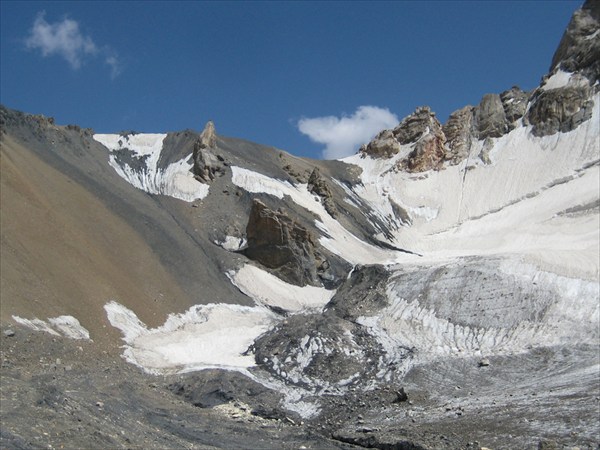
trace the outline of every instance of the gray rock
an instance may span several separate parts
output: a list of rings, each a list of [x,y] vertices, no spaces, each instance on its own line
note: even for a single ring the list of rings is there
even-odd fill
[[[481,367],[485,367],[490,366],[490,362],[488,358],[483,358],[479,361],[478,366]]]
[[[551,440],[543,439],[538,442],[538,450],[558,450],[559,447],[555,440]]]
[[[357,324],[342,319],[332,314],[310,314],[308,315],[293,315],[280,325],[259,337],[254,344],[255,359],[259,367],[267,371],[274,377],[294,385],[307,388],[329,388],[334,391],[363,383],[367,379],[373,379],[380,368],[378,364],[365,364],[365,360],[378,361],[382,351],[381,347],[365,328]]]
[[[448,149],[446,155],[446,159],[450,164],[455,165],[459,163],[468,156],[473,136],[473,123],[475,108],[469,105],[452,113],[447,122],[443,125],[442,129],[446,137],[446,145]]]
[[[491,159],[489,155],[490,150],[493,148],[493,140],[489,138],[486,138],[483,144],[483,146],[478,156],[484,164],[488,165],[492,163]]]
[[[501,93],[500,97],[509,129],[514,129],[514,122],[523,117],[525,113],[529,96],[517,86],[513,86],[512,88]]]
[[[569,72],[580,72],[586,76],[592,83],[599,80],[600,74],[600,35],[596,34],[600,27],[600,3],[595,0],[587,0],[584,4],[581,9],[575,12],[561,40],[552,60],[550,71],[559,68]]]
[[[407,144],[414,143],[422,137],[426,131],[432,127],[437,128],[439,123],[435,118],[435,114],[426,106],[419,107],[411,114],[402,120],[402,121],[393,131],[393,135],[400,144]]]
[[[244,252],[247,257],[260,263],[268,268],[273,269],[279,277],[288,282],[296,285],[303,286],[307,284],[320,285],[317,271],[327,263],[316,249],[317,245],[315,238],[307,229],[293,220],[284,211],[273,211],[260,201],[255,199],[252,204],[252,208],[246,229],[248,244]]]
[[[361,146],[360,153],[369,155],[376,158],[390,158],[399,152],[400,148],[400,144],[391,130],[382,130],[372,141],[365,145]]]
[[[8,337],[12,337],[15,336],[15,332],[11,329],[8,329],[4,331],[4,336]]]
[[[475,116],[477,130],[479,139],[484,139],[488,137],[500,137],[508,132],[509,129],[500,95],[496,94],[486,94],[483,97],[477,109]]]
[[[216,139],[215,128],[213,122],[209,120],[199,138],[194,145],[193,156],[194,164],[192,170],[197,179],[202,182],[208,183],[214,180],[216,176],[225,174],[225,168],[224,159],[215,154],[216,146]]]
[[[308,191],[319,196],[322,200],[323,205],[328,213],[333,217],[336,218],[338,214],[338,211],[335,205],[330,187],[320,174],[319,169],[315,166],[310,176],[308,182]]]
[[[408,400],[408,395],[403,387],[401,387],[398,391],[394,403],[398,403],[405,402]]]
[[[568,86],[556,89],[548,90],[538,90],[533,98],[532,103],[525,118],[526,123],[533,125],[532,133],[536,136],[541,136],[550,135],[560,132],[568,132],[576,128],[582,123],[590,119],[592,115],[592,111],[594,103],[592,99],[592,89],[586,85],[580,85],[578,86]]]

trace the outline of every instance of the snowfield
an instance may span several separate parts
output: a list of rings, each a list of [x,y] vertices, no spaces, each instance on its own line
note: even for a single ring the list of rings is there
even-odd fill
[[[126,343],[124,357],[130,362],[150,373],[164,373],[181,372],[211,368],[244,369],[255,365],[253,355],[245,353],[256,338],[276,322],[276,316],[265,308],[223,304],[198,305],[181,314],[172,314],[161,327],[149,329],[137,317],[135,313],[117,302],[112,301],[105,305],[107,316],[111,324],[122,332]]]
[[[598,200],[600,145],[600,95],[595,95],[593,117],[572,131],[539,138],[531,135],[531,127],[521,126],[499,138],[495,138],[490,153],[491,164],[485,165],[479,157],[483,141],[477,142],[466,160],[455,166],[447,166],[443,170],[412,174],[394,170],[394,166],[407,149],[387,161],[356,155],[342,161],[362,167],[361,184],[351,189],[355,198],[370,206],[380,216],[393,220],[392,201],[408,211],[412,219],[412,227],[397,223],[393,244],[423,255],[423,262],[441,260],[458,256],[518,253],[546,269],[556,271],[567,276],[580,276],[597,280],[599,271],[597,256],[600,252],[597,214],[568,214],[569,209],[593,209]],[[411,255],[400,255],[400,262],[411,262]]]
[[[93,138],[110,150],[109,164],[121,177],[137,188],[152,194],[169,196],[189,202],[207,197],[209,190],[208,185],[201,183],[195,179],[191,171],[193,165],[191,161],[192,155],[169,165],[163,169],[159,168],[159,163],[166,134],[135,134],[123,136],[118,134],[95,134]],[[120,161],[114,152],[128,149],[140,163],[145,166],[141,169],[133,168],[127,163]]]
[[[239,288],[243,293],[254,299],[257,304],[269,307],[275,307],[290,312],[298,312],[310,309],[321,309],[331,298],[336,291],[312,286],[299,287],[285,282],[273,275],[253,265],[246,264],[239,271],[228,274],[233,284]]]

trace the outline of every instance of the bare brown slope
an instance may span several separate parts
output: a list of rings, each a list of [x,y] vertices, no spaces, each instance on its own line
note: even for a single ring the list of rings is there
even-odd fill
[[[108,209],[104,204],[75,182],[40,160],[35,154],[5,135],[0,146],[1,216],[0,228],[1,240],[1,319],[6,322],[14,314],[27,318],[47,318],[65,314],[75,316],[92,334],[92,338],[96,340],[115,335],[107,321],[102,306],[111,298],[131,308],[150,326],[162,323],[167,313],[185,309],[191,302],[160,263],[156,255],[132,227]]]

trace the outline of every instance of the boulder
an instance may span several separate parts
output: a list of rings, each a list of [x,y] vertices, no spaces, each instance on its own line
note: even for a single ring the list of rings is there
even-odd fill
[[[320,285],[318,278],[318,270],[328,264],[316,249],[317,245],[315,238],[306,228],[297,223],[281,210],[277,211],[270,210],[261,200],[254,199],[252,205],[249,220],[246,228],[247,242],[247,248],[243,251],[247,257],[274,271],[280,278],[289,283],[301,286],[309,284],[314,285]]]

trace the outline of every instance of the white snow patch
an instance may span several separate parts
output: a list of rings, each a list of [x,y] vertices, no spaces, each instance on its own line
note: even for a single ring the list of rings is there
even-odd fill
[[[247,245],[247,241],[245,238],[237,237],[228,235],[222,240],[224,241],[220,241],[214,240],[215,244],[218,245],[224,249],[230,251],[238,251]]]
[[[566,86],[569,82],[573,74],[559,69],[558,71],[549,77],[546,81],[541,87],[542,90],[550,90],[560,88]]]
[[[90,336],[88,330],[84,328],[76,318],[72,316],[64,315],[54,318],[49,318],[48,321],[51,325],[65,336],[74,339],[78,340],[82,339],[85,340],[89,340]]]
[[[195,305],[183,314],[170,314],[164,325],[149,330],[137,317],[134,312],[116,302],[112,301],[105,306],[108,318],[112,325],[121,330],[125,343],[124,357],[130,362],[142,368],[147,372],[156,374],[198,370],[214,367],[229,369],[244,369],[255,365],[253,355],[245,353],[256,338],[270,328],[278,318],[266,308],[223,304]]]
[[[282,199],[287,190],[293,189],[293,186],[288,182],[275,179],[269,177],[247,169],[236,166],[232,166],[232,181],[236,186],[244,188],[247,191],[253,193],[265,193],[276,197]]]
[[[565,87],[578,87],[587,85],[590,82],[586,78],[579,74],[573,73],[565,72],[559,69],[558,71],[549,77],[546,81],[539,89],[546,91],[560,88]]]
[[[49,318],[47,322],[37,318],[31,319],[27,319],[12,315],[12,318],[18,323],[35,331],[42,331],[57,336],[62,336],[73,339],[80,340],[89,340],[90,336],[88,330],[84,328],[76,318],[65,315],[54,318]]]
[[[119,162],[114,154],[109,155],[109,163],[118,174],[135,187],[151,194],[169,196],[189,202],[206,197],[209,191],[208,185],[200,182],[195,179],[191,171],[193,164],[191,160],[192,154],[162,169],[158,166],[166,134],[136,134],[123,136],[116,134],[94,134],[94,139],[106,147],[112,152],[123,149],[127,149],[134,153],[134,157],[145,160],[145,169],[137,170],[125,163]]]
[[[336,290],[328,290],[324,288],[309,286],[296,286],[285,282],[273,275],[253,265],[246,264],[237,272],[228,274],[233,284],[239,288],[242,292],[252,298],[260,305],[280,308],[289,311],[296,312],[308,309],[321,309],[333,296]]]

